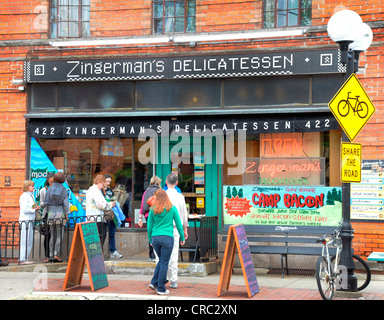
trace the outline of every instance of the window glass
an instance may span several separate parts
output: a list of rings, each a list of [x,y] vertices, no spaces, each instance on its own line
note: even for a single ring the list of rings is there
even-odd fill
[[[55,110],[56,106],[56,84],[41,84],[39,85],[32,85],[31,89],[30,100],[30,106],[31,110]]]
[[[157,109],[161,108],[165,109],[174,108],[185,108],[208,107],[212,107],[220,105],[221,82],[217,79],[213,80],[194,80],[172,81],[168,80],[158,81],[144,81],[136,83],[137,97],[137,108],[150,108]]]
[[[153,32],[156,34],[169,33],[173,33],[196,32],[196,1],[181,0],[165,1],[153,0]]]
[[[153,14],[154,18],[161,18],[163,15],[163,3],[154,3],[154,7]]]
[[[133,107],[133,83],[129,82],[120,82],[116,83],[103,83],[59,84],[58,87],[58,106],[59,110],[84,109],[98,109],[131,108]]]
[[[80,110],[147,109],[168,110],[174,108],[182,109],[199,108],[210,108],[242,106],[250,107],[270,105],[274,106],[285,105],[295,105],[328,104],[338,89],[343,84],[342,74],[338,75],[329,75],[282,77],[264,77],[221,79],[142,81],[90,82],[47,84],[30,84],[29,106],[31,111],[44,109],[65,111]]]
[[[79,200],[85,199],[85,192],[93,183],[93,178],[99,174],[110,174],[112,177],[112,189],[117,184],[123,185],[129,194],[129,198],[123,206],[123,212],[126,217],[132,221],[138,223],[138,211],[140,208],[142,194],[148,186],[150,180],[154,173],[154,167],[152,163],[143,164],[138,157],[138,151],[143,144],[149,142],[139,142],[137,139],[129,138],[120,139],[114,138],[111,139],[38,139],[38,142],[57,170],[62,171],[66,176],[67,182],[70,188]],[[85,209],[85,200],[82,205]]]
[[[340,186],[339,179],[339,158],[333,154],[338,154],[339,144],[339,140],[331,138],[340,134],[337,130],[336,131],[322,132],[261,134],[250,137],[248,136],[245,142],[246,146],[246,167],[242,175],[233,175],[229,174],[229,168],[233,167],[224,158],[223,173],[223,185],[280,185],[331,186]],[[275,170],[273,169],[279,167],[291,167],[293,170]],[[235,144],[234,149],[237,150],[239,142],[235,135]],[[296,165],[300,165],[299,170],[295,171]],[[313,163],[316,162],[316,167],[308,165]]]
[[[50,8],[50,34],[51,38],[69,37],[72,38],[90,36],[90,0],[60,0],[58,1],[52,1]]]
[[[288,0],[288,9],[297,9],[299,7],[298,0]]]
[[[311,21],[312,11],[311,9],[304,9],[306,10],[302,10],[301,17],[300,25],[303,26],[310,25]]]
[[[297,25],[298,10],[289,10],[288,13],[288,26],[293,26]]]
[[[250,79],[243,78],[241,79],[226,79],[224,86],[224,102],[225,106],[243,105],[253,106],[258,105],[277,105],[293,103],[301,103],[305,104],[309,103],[309,79],[306,77],[290,77],[292,78],[262,77],[264,78]]]
[[[312,7],[312,0],[265,0],[264,5],[264,28],[282,27],[293,26],[302,26],[311,25]]]
[[[195,32],[196,28],[196,18],[194,17],[188,17],[187,20],[187,27],[186,32]]]
[[[330,76],[320,76],[322,75],[312,77],[312,103],[314,104],[327,103],[332,100],[332,99],[344,82],[342,73],[341,75],[335,76],[336,75]]]

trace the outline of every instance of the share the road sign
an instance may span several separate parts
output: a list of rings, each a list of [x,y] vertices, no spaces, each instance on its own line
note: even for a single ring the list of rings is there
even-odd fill
[[[353,182],[356,183],[361,182],[361,154],[362,146],[358,143],[354,143],[342,142],[341,147],[341,181],[347,183]]]
[[[329,104],[329,108],[350,140],[352,142],[371,117],[375,111],[375,107],[355,74],[352,74],[336,94]]]

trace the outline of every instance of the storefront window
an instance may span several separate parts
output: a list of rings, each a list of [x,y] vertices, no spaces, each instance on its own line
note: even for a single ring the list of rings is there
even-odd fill
[[[232,165],[226,160],[223,167],[223,185],[255,185],[278,186],[340,186],[341,184],[338,178],[340,169],[339,163],[340,131],[328,131],[330,132],[282,133],[273,133],[248,136],[246,140],[242,142],[246,150],[246,159],[243,164],[244,166],[243,174],[234,175],[229,174]],[[240,142],[236,140],[234,149],[238,150]],[[227,142],[224,146],[228,147]]]
[[[143,142],[139,142],[137,138],[111,138],[109,139],[38,139],[38,143],[42,148],[57,170],[65,173],[69,187],[82,203],[85,209],[85,193],[92,184],[94,177],[98,174],[104,174],[109,173],[112,177],[112,189],[117,183],[124,185],[129,194],[129,198],[123,207],[123,212],[127,219],[127,223],[123,223],[123,227],[133,226],[138,220],[142,194],[149,184],[150,179],[154,173],[154,167],[152,163],[142,164],[139,160],[138,152]]]

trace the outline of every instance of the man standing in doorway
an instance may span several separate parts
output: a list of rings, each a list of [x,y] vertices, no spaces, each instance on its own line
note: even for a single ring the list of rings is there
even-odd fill
[[[166,191],[171,202],[177,209],[183,226],[184,231],[185,241],[188,237],[188,230],[187,232],[188,224],[188,215],[184,196],[176,190],[176,186],[178,182],[178,177],[174,174],[169,174],[166,179],[166,181],[168,188]],[[171,288],[176,289],[177,287],[178,273],[178,264],[179,244],[179,240],[180,236],[174,224],[173,235],[174,233],[174,245],[170,259],[169,263],[170,279],[171,284],[170,285]]]

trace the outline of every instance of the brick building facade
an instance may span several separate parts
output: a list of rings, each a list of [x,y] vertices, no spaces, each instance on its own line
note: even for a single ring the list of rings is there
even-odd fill
[[[29,175],[29,135],[26,126],[35,113],[40,117],[45,114],[47,123],[52,119],[52,110],[31,110],[30,96],[32,91],[30,82],[19,85],[11,80],[24,78],[24,63],[28,61],[54,61],[65,60],[88,61],[111,59],[167,57],[202,56],[251,53],[269,53],[299,50],[331,50],[339,48],[328,36],[326,30],[327,22],[336,9],[343,6],[360,14],[364,22],[368,23],[373,31],[373,42],[366,53],[361,54],[360,59],[358,76],[376,108],[376,112],[355,140],[363,145],[363,160],[381,160],[384,149],[384,102],[382,96],[382,89],[384,85],[384,68],[382,59],[384,34],[383,11],[384,6],[379,0],[365,1],[336,1],[313,0],[311,4],[311,22],[305,26],[287,26],[265,29],[266,12],[263,1],[247,0],[195,0],[195,30],[185,35],[216,35],[219,40],[201,40],[197,38],[190,41],[178,42],[171,39],[161,44],[156,39],[181,36],[177,33],[167,33],[155,34],[154,1],[150,0],[117,1],[107,0],[89,1],[89,36],[83,36],[78,39],[70,37],[53,37],[52,11],[55,1],[1,1],[0,24],[0,132],[1,136],[0,147],[2,155],[0,159],[0,203],[3,213],[2,221],[18,220],[19,208],[18,202],[22,189],[22,183]],[[352,222],[355,230],[353,244],[357,254],[366,255],[373,251],[384,251],[384,229],[381,221],[356,221]],[[84,41],[101,40],[120,40],[134,38],[143,39],[135,44],[130,43],[101,45],[86,44]],[[255,31],[256,35],[251,38],[224,39],[219,35]],[[85,40],[77,45],[71,46],[64,44],[53,46],[53,41]],[[68,117],[65,110],[56,110],[55,120]],[[307,112],[294,105],[293,110],[287,109],[288,113],[301,114]],[[273,31],[291,31],[292,35],[274,35]],[[334,186],[340,186],[339,180],[333,177]],[[115,111],[121,116],[122,110],[117,107]],[[262,30],[272,33],[261,36]],[[197,111],[189,116],[199,117]],[[302,33],[297,35],[292,32],[298,30]],[[98,112],[89,107],[89,112]],[[76,112],[69,117],[76,118]],[[158,112],[153,108],[153,116]],[[256,113],[263,114],[259,109]],[[221,210],[216,214],[221,215]]]

